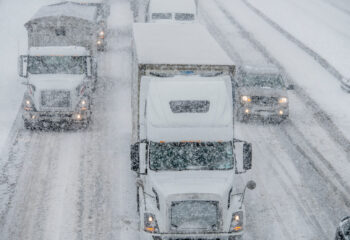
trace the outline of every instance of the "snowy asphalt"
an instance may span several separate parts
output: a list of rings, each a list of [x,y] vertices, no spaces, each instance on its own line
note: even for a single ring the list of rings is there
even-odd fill
[[[95,94],[93,110],[93,122],[87,130],[74,132],[30,131],[23,129],[20,115],[17,111],[0,158],[0,240],[19,239],[137,239],[138,220],[136,212],[136,202],[135,175],[130,171],[129,156],[129,147],[131,135],[131,101],[130,90],[132,66],[131,44],[131,31],[132,15],[127,1],[117,0],[112,6],[110,21],[113,32],[109,37],[110,49],[100,56],[100,73],[99,86]],[[243,31],[240,37],[245,38],[268,59],[275,61],[298,87],[290,95],[291,119],[280,125],[252,123],[244,124],[236,123],[235,130],[238,137],[251,141],[254,149],[254,169],[244,178],[257,180],[258,186],[255,191],[247,193],[246,208],[248,214],[246,239],[287,239],[324,240],[333,238],[336,225],[341,217],[350,213],[350,171],[349,127],[339,119],[339,112],[348,110],[348,102],[337,102],[338,112],[329,111],[330,106],[319,100],[328,85],[320,87],[320,94],[311,89],[312,81],[300,80],[306,75],[313,79],[318,78],[339,88],[332,74],[282,33],[276,30],[242,0],[202,0],[199,9],[203,21],[231,57],[235,55],[235,48],[232,38],[237,37],[236,32]],[[341,7],[345,1],[322,0]],[[19,100],[13,108],[19,109]],[[305,74],[306,67],[310,73]],[[253,0],[249,4],[255,5]],[[349,98],[344,94],[342,98]]]

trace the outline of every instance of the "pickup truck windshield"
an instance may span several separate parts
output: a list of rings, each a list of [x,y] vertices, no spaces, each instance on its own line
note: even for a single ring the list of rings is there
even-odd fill
[[[276,74],[250,74],[242,73],[239,80],[240,80],[241,85],[247,87],[259,87],[278,88],[282,88],[286,87],[281,76]]]
[[[29,56],[28,67],[28,72],[32,74],[84,74],[86,71],[86,58],[82,56]]]
[[[162,170],[227,170],[233,168],[233,148],[231,142],[206,142],[200,143],[196,142],[166,143],[159,143],[151,142],[149,146],[149,150],[150,168],[157,171]]]

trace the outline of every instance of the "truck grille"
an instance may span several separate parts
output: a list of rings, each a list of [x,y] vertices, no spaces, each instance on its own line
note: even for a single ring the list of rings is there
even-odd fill
[[[41,106],[47,108],[69,108],[71,104],[71,102],[70,91],[58,90],[46,90],[41,92]]]
[[[253,104],[264,106],[270,106],[277,105],[278,103],[278,98],[274,97],[258,96],[252,96],[251,99]]]
[[[178,201],[172,202],[171,207],[170,221],[171,225],[170,228],[172,232],[200,233],[207,232],[218,232],[219,228],[220,221],[218,205],[219,205],[217,201],[207,201],[191,200],[189,201]]]

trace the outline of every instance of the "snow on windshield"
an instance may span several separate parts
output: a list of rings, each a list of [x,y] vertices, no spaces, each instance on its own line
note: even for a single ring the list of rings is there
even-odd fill
[[[282,76],[278,75],[270,74],[260,74],[246,73],[242,73],[239,77],[239,81],[242,86],[251,87],[258,87],[279,88],[284,88],[285,86]]]
[[[150,168],[157,171],[160,170],[227,170],[233,168],[233,148],[231,142],[201,143],[194,142],[176,143],[161,143],[151,142],[149,148]]]
[[[77,57],[75,56],[29,56],[28,65],[28,72],[32,74],[84,74],[86,71],[86,58],[82,56]]]

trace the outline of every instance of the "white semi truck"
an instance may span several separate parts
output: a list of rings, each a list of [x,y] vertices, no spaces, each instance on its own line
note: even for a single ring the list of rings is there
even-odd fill
[[[43,6],[25,26],[28,32],[28,54],[19,57],[19,74],[22,79],[22,83],[28,86],[23,102],[24,111],[23,116],[25,127],[30,129],[38,127],[77,125],[82,126],[87,126],[90,120],[91,112],[91,108],[92,92],[95,86],[97,78],[97,63],[94,57],[97,51],[94,36],[96,27],[92,20],[95,16],[96,12],[96,8],[83,6],[71,3]]]
[[[181,239],[219,239],[232,240],[241,238],[245,228],[245,212],[243,197],[246,188],[253,189],[255,185],[254,181],[244,185],[239,175],[252,168],[252,149],[251,144],[234,138],[233,119],[232,81],[235,66],[203,26],[196,24],[185,25],[179,24],[139,24],[134,24],[134,74],[132,91],[133,133],[131,151],[131,167],[137,174],[137,201],[140,220],[140,239],[158,240]]]

